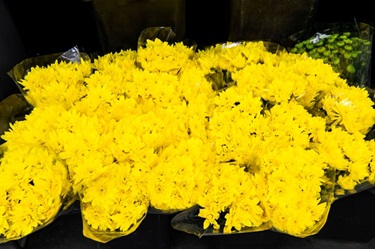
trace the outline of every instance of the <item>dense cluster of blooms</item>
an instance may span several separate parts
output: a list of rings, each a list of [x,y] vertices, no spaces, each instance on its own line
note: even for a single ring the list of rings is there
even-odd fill
[[[151,207],[166,213],[175,213],[196,205],[200,207],[198,216],[204,220],[204,227],[225,233],[240,231],[273,229],[277,231],[303,237],[316,233],[324,224],[331,203],[339,196],[348,193],[364,182],[375,184],[375,142],[364,138],[375,123],[375,110],[366,90],[348,85],[329,65],[305,55],[290,54],[283,50],[274,53],[268,52],[263,42],[251,42],[219,44],[197,52],[181,43],[169,44],[156,39],[143,48],[106,54],[91,61],[82,60],[78,63],[57,61],[46,67],[34,66],[19,84],[24,88],[26,98],[34,107],[24,120],[14,123],[3,138],[0,172],[0,242],[25,236],[52,220],[59,211],[70,204],[76,197],[80,202],[84,225],[84,236],[103,242],[132,233],[142,221]]]

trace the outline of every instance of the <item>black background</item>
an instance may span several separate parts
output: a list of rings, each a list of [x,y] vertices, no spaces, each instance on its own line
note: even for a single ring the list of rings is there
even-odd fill
[[[101,49],[98,39],[97,29],[90,1],[77,0],[51,1],[38,1],[3,0],[15,24],[17,30],[24,45],[27,57],[44,54],[64,51],[76,45],[87,52],[95,52]],[[198,44],[207,45],[227,40],[230,17],[230,0],[186,0],[186,33],[184,37],[195,40]],[[317,8],[315,12],[315,22],[333,22],[350,21],[365,22],[371,25],[374,25],[374,10],[370,5],[371,1],[365,0],[317,0]]]
[[[34,1],[6,0],[0,0],[1,13],[7,13],[1,15],[0,35],[1,39],[0,53],[3,61],[0,68],[0,100],[14,92],[18,91],[6,73],[17,63],[26,58],[65,51],[77,45],[82,52],[92,53],[101,52],[102,48],[99,39],[96,22],[90,1],[77,0],[51,1],[38,0]],[[186,16],[185,37],[196,41],[199,45],[204,46],[226,41],[229,33],[230,11],[230,0],[186,0]],[[317,22],[332,22],[351,21],[364,22],[374,26],[374,12],[369,0],[317,0],[317,6],[313,20]],[[370,74],[373,75],[373,69]]]
[[[67,51],[67,50],[77,45],[82,52],[95,53],[102,51],[94,13],[92,7],[91,1],[76,0],[52,1],[36,0],[32,1],[8,0],[1,0],[0,6],[2,14],[0,20],[3,25],[0,28],[1,45],[0,52],[3,61],[0,68],[0,100],[12,93],[18,91],[12,82],[6,74],[15,64],[27,58],[42,55]],[[203,47],[228,40],[230,16],[230,0],[186,0],[185,38],[192,39]],[[350,21],[364,22],[374,26],[374,12],[368,0],[318,0],[313,18],[316,23]],[[373,74],[371,69],[371,79]]]

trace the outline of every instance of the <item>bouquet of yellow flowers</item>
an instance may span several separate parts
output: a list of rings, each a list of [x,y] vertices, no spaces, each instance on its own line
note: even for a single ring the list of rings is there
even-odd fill
[[[27,235],[44,225],[75,199],[80,201],[85,236],[97,241],[105,242],[134,232],[151,208],[170,214],[178,213],[173,223],[174,228],[197,234],[210,233],[226,234],[270,229],[295,236],[304,237],[317,233],[326,221],[331,203],[340,196],[357,191],[356,187],[365,183],[375,185],[375,141],[365,138],[375,123],[375,109],[366,89],[348,85],[331,66],[304,54],[294,54],[282,49],[270,52],[263,41],[219,44],[200,50],[180,42],[170,43],[155,38],[136,51],[128,50],[105,54],[92,60],[81,58],[76,62],[56,60],[48,65],[32,67],[26,75],[16,80],[33,109],[24,119],[11,125],[11,129],[3,135],[2,156],[0,163],[0,183],[0,242],[16,239]],[[192,210],[202,222],[197,230],[189,230],[180,217]]]

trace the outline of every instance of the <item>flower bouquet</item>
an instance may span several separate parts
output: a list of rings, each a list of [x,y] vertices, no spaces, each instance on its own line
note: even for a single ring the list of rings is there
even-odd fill
[[[25,74],[15,79],[33,110],[21,121],[16,121],[2,137],[4,141],[0,169],[1,182],[0,203],[0,238],[2,242],[23,237],[48,224],[70,200],[79,200],[85,236],[103,243],[134,232],[150,210],[176,215],[172,222],[174,228],[199,235],[208,234],[226,234],[270,230],[301,237],[316,234],[324,225],[331,205],[339,193],[354,191],[362,182],[375,185],[375,141],[366,137],[375,123],[374,103],[365,88],[352,86],[327,64],[306,54],[290,53],[284,48],[260,41],[217,44],[200,50],[180,42],[170,43],[156,38],[149,39],[135,50],[124,50],[92,58],[78,57],[73,61],[55,60],[44,66],[32,66]]]
[[[24,99],[25,93],[21,87],[22,94],[13,94],[1,102],[1,124],[3,129],[1,133],[7,132],[10,124],[11,130],[13,125],[24,125],[22,134],[14,134],[12,141],[2,140],[0,147],[1,156],[0,209],[1,214],[0,223],[0,243],[21,238],[48,225],[57,217],[67,211],[76,198],[72,193],[66,165],[44,142],[43,129],[48,130],[52,121],[37,119],[25,122],[25,117],[35,111],[32,101]],[[14,79],[24,76],[33,65],[45,66],[49,64],[50,58],[73,61],[78,57],[77,50],[73,48],[65,53],[31,58],[20,63],[9,74]],[[42,129],[33,130],[33,127],[27,124],[31,122],[36,126],[41,125]],[[82,58],[88,56],[82,54]]]
[[[347,80],[348,84],[364,87],[370,87],[370,80],[369,73],[372,49],[372,40],[374,29],[372,26],[366,23],[326,23],[317,25],[313,28],[303,30],[288,37],[285,43],[291,47],[290,52],[299,54],[306,53],[310,56],[316,59],[321,59],[332,66],[335,71],[339,73],[341,77]]]

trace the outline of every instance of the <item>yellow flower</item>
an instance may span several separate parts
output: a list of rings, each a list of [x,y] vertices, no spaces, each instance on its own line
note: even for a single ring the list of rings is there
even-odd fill
[[[358,131],[363,134],[367,134],[375,121],[375,109],[373,108],[374,102],[369,97],[369,95],[366,89],[352,86],[332,88],[322,100],[320,106],[325,110],[326,114],[325,118],[328,126],[331,127],[341,127],[351,134]]]
[[[341,189],[348,191],[354,191],[355,186],[367,180],[372,171],[370,167],[375,152],[372,148],[372,143],[374,142],[364,140],[364,136],[359,131],[352,134],[346,132],[340,128],[333,128],[331,131],[319,134],[317,141],[314,145],[314,148],[318,151],[325,162],[331,167],[337,171],[338,177],[336,189],[337,187],[337,194],[344,193]]]
[[[262,230],[261,226],[269,221],[262,207],[261,200],[259,194],[256,190],[264,186],[257,186],[256,182],[251,173],[246,172],[244,167],[231,163],[221,163],[212,166],[207,170],[206,175],[207,179],[204,184],[204,191],[198,199],[198,203],[201,208],[198,215],[205,219],[203,228],[205,229],[212,225],[213,229],[219,230],[222,225],[226,234],[232,231],[240,231],[244,228],[250,228],[256,230]],[[219,223],[219,217],[223,212],[227,220],[224,225]]]
[[[369,140],[368,142],[369,150],[373,152],[369,166],[370,174],[368,179],[370,184],[375,184],[375,140]]]
[[[138,49],[137,54],[136,62],[139,63],[140,67],[148,71],[157,72],[167,72],[173,74],[179,73],[179,70],[183,69],[185,65],[189,63],[190,58],[193,56],[194,52],[192,47],[190,48],[186,46],[181,42],[173,45],[171,45],[166,42],[164,42],[159,39],[155,39],[154,41],[148,40],[145,48],[141,47]]]
[[[207,167],[211,166],[212,151],[210,147],[206,145],[207,141],[203,141],[196,138],[191,138],[183,140],[176,144],[172,144],[162,150],[159,154],[158,162],[147,175],[146,184],[147,190],[151,205],[157,209],[169,212],[174,212],[183,210],[195,205],[198,199],[201,195],[204,187],[201,183]]]
[[[70,204],[70,184],[66,168],[56,156],[53,152],[41,147],[32,146],[25,144],[21,144],[17,149],[8,150],[1,159],[0,176],[2,180],[0,186],[2,190],[0,202],[0,210],[3,210],[6,214],[1,223],[0,232],[0,236],[11,240],[23,237],[31,233],[35,229],[48,224],[53,221],[58,212]]]
[[[117,231],[122,235],[126,235],[134,231],[143,219],[148,209],[149,201],[142,189],[137,182],[139,179],[134,176],[132,166],[128,163],[115,163],[108,166],[101,176],[91,181],[85,181],[83,189],[80,193],[80,197],[82,208],[81,208],[84,221],[88,225],[93,229],[100,232],[113,231]],[[84,230],[86,236],[91,236],[89,230]],[[103,242],[107,242],[103,237]]]
[[[266,179],[266,185],[264,191],[264,196],[265,210],[273,225],[276,230],[296,236],[303,237],[316,233],[316,224],[324,220],[326,214],[333,199],[321,200],[321,190],[324,186],[325,170],[329,167],[317,152],[294,146],[271,150],[265,154],[262,161],[262,173]]]
[[[63,61],[56,61],[46,67],[35,66],[26,75],[22,81],[18,82],[26,93],[25,98],[34,106],[60,105],[67,109],[76,101],[85,95],[85,88],[84,81],[91,73],[92,69],[91,62],[81,59],[80,63],[75,63]]]
[[[364,183],[375,184],[375,142],[364,137],[375,123],[373,103],[365,89],[351,87],[327,64],[306,55],[290,54],[283,50],[274,53],[268,52],[264,42],[248,42],[220,44],[197,51],[180,43],[170,44],[157,39],[136,51],[128,50],[99,56],[91,62],[83,60],[79,63],[55,62],[45,67],[33,67],[19,84],[24,87],[26,99],[35,107],[25,120],[16,122],[2,137],[6,142],[1,146],[0,173],[0,242],[20,238],[53,221],[59,211],[79,198],[83,218],[84,236],[102,242],[133,233],[143,220],[150,207],[172,213],[194,206],[199,206],[198,217],[203,220],[203,228],[214,233],[229,233],[270,229],[300,237],[316,234],[325,223],[331,203],[338,196],[356,192],[356,187]]]

